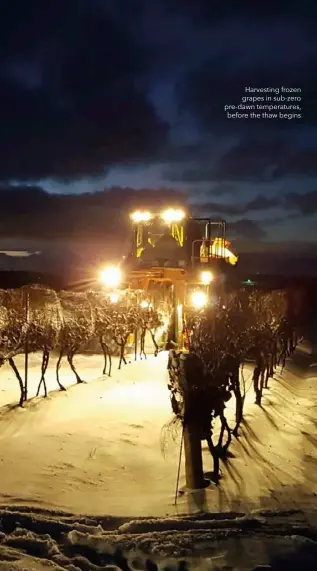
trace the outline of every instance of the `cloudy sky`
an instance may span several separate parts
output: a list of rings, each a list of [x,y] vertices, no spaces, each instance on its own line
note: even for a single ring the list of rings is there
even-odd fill
[[[0,233],[3,248],[19,242],[65,240],[98,241],[118,236],[119,229],[127,229],[126,215],[129,208],[143,202],[189,202],[196,213],[227,219],[232,237],[251,242],[317,242],[317,6],[315,0],[267,0],[261,3],[250,0],[50,0],[2,0],[0,10]],[[285,93],[301,97],[300,111],[282,111],[301,114],[298,119],[227,119],[224,105],[238,105],[247,87],[300,88],[302,93]]]

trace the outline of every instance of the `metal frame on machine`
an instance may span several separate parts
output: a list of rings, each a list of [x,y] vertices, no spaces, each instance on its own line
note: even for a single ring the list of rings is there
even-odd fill
[[[135,224],[134,233],[134,245],[136,254],[136,258],[140,258],[143,249],[144,237],[144,229],[148,226],[149,228],[151,224],[151,220],[147,221],[141,221]],[[175,221],[170,224],[171,231],[171,235],[176,241],[179,246],[183,248],[184,242],[184,228],[183,221],[175,222]],[[158,218],[158,215],[153,218]]]
[[[146,293],[149,289],[150,282],[170,283],[174,290],[174,307],[175,313],[178,317],[175,321],[175,340],[177,344],[181,346],[183,341],[183,314],[185,302],[185,270],[182,268],[153,268],[149,269],[133,270],[130,275],[130,287],[137,289],[143,289]]]
[[[225,247],[226,223],[224,220],[218,221],[211,221],[210,218],[193,218],[194,221],[201,222],[206,222],[206,233],[205,238],[197,239],[192,242],[191,259],[192,266],[194,266],[196,261],[200,261],[200,256],[194,256],[195,248],[195,244],[199,243],[202,244],[207,242],[208,248],[208,262],[215,258],[219,258],[224,257]],[[210,230],[210,226],[217,226],[221,228],[221,237],[220,235],[221,243],[221,255],[211,255],[210,251],[213,241]]]

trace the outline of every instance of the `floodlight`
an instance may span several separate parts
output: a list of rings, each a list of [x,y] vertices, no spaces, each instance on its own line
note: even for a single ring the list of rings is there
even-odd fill
[[[179,222],[184,219],[185,215],[184,211],[183,211],[179,209],[169,209],[162,212],[161,217],[162,218],[164,222],[169,223],[175,222]]]
[[[151,212],[147,211],[134,211],[130,216],[131,220],[136,223],[141,222],[147,222],[151,220],[152,219],[152,215]]]

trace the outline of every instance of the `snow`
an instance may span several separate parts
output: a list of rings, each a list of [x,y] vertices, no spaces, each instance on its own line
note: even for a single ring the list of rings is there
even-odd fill
[[[270,380],[270,389],[265,391],[262,409],[254,404],[250,366],[245,372],[247,392],[245,422],[241,429],[241,438],[234,441],[231,450],[234,457],[221,467],[223,476],[220,487],[212,486],[204,492],[179,495],[176,508],[174,501],[180,441],[180,432],[175,442],[168,440],[165,458],[161,451],[162,427],[172,418],[167,385],[166,354],[162,353],[156,358],[151,356],[145,361],[132,362],[119,371],[114,366],[112,378],[100,376],[103,364],[100,355],[79,355],[75,361],[87,384],[77,386],[66,361],[63,366],[61,379],[70,388],[65,392],[57,391],[53,362],[48,371],[47,382],[50,393],[48,398],[32,398],[23,409],[8,404],[17,402],[18,384],[11,369],[6,365],[0,370],[0,404],[5,405],[0,414],[0,455],[1,477],[0,503],[27,505],[79,513],[122,515],[131,517],[148,516],[162,517],[173,514],[228,510],[242,512],[258,508],[310,507],[316,502],[317,486],[316,470],[317,416],[317,391],[316,378],[295,365]],[[37,391],[41,354],[30,355],[29,387],[31,398]],[[204,467],[207,472],[212,469],[212,458],[204,445]],[[228,404],[229,420],[233,415],[234,399]],[[15,360],[23,373],[23,355]],[[180,484],[184,486],[183,461]]]
[[[266,564],[277,550],[315,549],[317,517],[316,512],[317,482],[317,379],[315,367],[309,367],[308,357],[303,352],[297,354],[284,372],[278,371],[265,391],[262,408],[255,405],[250,365],[246,367],[245,374],[247,392],[245,422],[241,429],[241,437],[231,443],[232,458],[222,465],[222,478],[218,487],[212,485],[205,491],[179,494],[176,507],[174,500],[181,433],[174,442],[163,437],[165,456],[161,452],[162,428],[172,417],[167,385],[167,353],[128,364],[118,371],[114,365],[112,379],[101,375],[103,360],[101,355],[80,355],[74,359],[76,366],[87,383],[77,386],[66,361],[61,368],[61,380],[68,388],[67,392],[58,392],[54,370],[56,357],[52,358],[47,377],[49,398],[35,397],[40,375],[41,354],[30,355],[29,386],[30,400],[22,410],[16,406],[19,394],[17,379],[7,364],[0,369],[0,505],[0,519],[4,533],[0,538],[0,570],[17,569],[100,569],[118,567],[118,562],[100,555],[119,546],[130,553],[136,550],[159,557],[182,557],[200,553],[202,560],[191,560],[190,568],[212,569],[221,568],[252,569],[256,563]],[[204,445],[204,467],[207,472],[213,468],[210,454]],[[228,403],[228,418],[233,419],[234,399]],[[19,369],[23,373],[23,355],[15,358]],[[180,484],[182,490],[185,484],[183,459]],[[138,567],[131,563],[130,568],[143,569],[145,564]],[[88,555],[89,565],[80,559]],[[68,538],[60,539],[64,532]]]
[[[76,517],[66,514],[25,509],[15,510],[7,509],[0,510],[0,520],[3,531],[0,535],[0,571],[28,570],[77,571],[99,570],[114,571],[164,571],[185,571],[240,570],[257,569],[256,565],[270,565],[270,570],[296,569],[315,570],[317,551],[317,529],[308,523],[301,511],[265,512],[247,517],[234,518],[232,514],[207,514],[196,519],[188,517],[172,519],[143,520],[139,529],[135,529],[135,522],[123,523],[113,518],[98,518]]]
[[[114,365],[112,378],[100,376],[103,364],[101,355],[79,355],[74,361],[87,384],[75,385],[73,375],[66,362],[61,369],[62,382],[69,388],[66,392],[57,391],[53,358],[47,374],[49,398],[35,397],[39,378],[41,354],[30,355],[29,386],[30,400],[22,410],[14,404],[18,401],[18,382],[7,364],[0,371],[0,468],[1,472],[0,507],[0,571],[32,570],[39,571],[83,571],[105,569],[109,571],[172,571],[241,570],[254,569],[258,565],[270,565],[269,569],[315,569],[317,554],[316,468],[317,464],[317,378],[315,365],[302,350],[284,372],[279,371],[265,392],[262,408],[255,406],[250,365],[246,367],[246,413],[240,439],[233,442],[231,450],[233,455],[222,467],[222,477],[219,487],[213,485],[202,492],[180,494],[174,507],[174,499],[180,440],[180,433],[174,442],[162,436],[162,428],[171,418],[165,354],[128,364],[118,371]],[[210,453],[204,448],[204,465],[207,472],[212,466]],[[228,403],[228,418],[233,420],[233,400]],[[19,369],[23,373],[23,355],[15,358]],[[181,489],[185,482],[182,462]]]

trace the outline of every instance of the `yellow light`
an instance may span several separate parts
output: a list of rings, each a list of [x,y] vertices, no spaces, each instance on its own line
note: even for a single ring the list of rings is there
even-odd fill
[[[203,271],[201,274],[201,280],[202,284],[207,285],[208,285],[212,282],[213,278],[213,276],[212,272],[208,271]]]
[[[112,293],[109,297],[109,298],[111,302],[112,303],[116,303],[118,302],[120,297],[118,293]]]
[[[110,266],[105,268],[100,272],[100,280],[103,284],[104,286],[109,287],[117,287],[121,281],[122,278],[121,269],[115,266]]]
[[[207,304],[208,299],[206,293],[205,293],[202,291],[194,291],[191,295],[191,300],[192,304],[195,308],[200,309],[206,306]]]
[[[177,209],[168,209],[161,214],[161,218],[162,218],[164,222],[169,223],[174,222],[178,222],[184,219],[185,215],[184,211]]]
[[[150,305],[148,301],[144,300],[140,302],[140,307],[144,309],[149,308]]]
[[[136,223],[141,222],[146,222],[151,220],[152,219],[152,215],[151,212],[147,211],[134,211],[130,216],[131,220]]]

